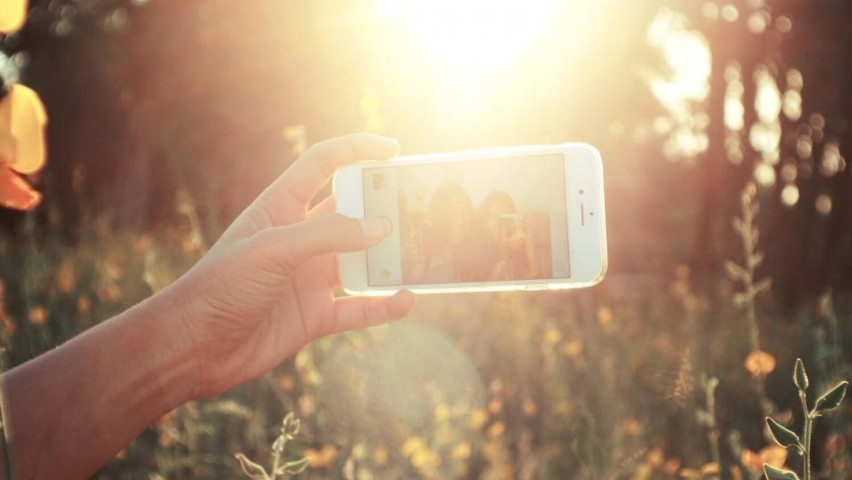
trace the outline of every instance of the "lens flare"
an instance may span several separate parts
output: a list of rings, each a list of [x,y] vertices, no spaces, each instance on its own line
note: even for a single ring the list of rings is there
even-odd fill
[[[412,28],[425,46],[435,54],[458,66],[472,66],[477,67],[494,66],[519,53],[532,41],[544,23],[551,8],[551,0],[382,0],[377,3],[377,9],[380,13],[402,17]]]

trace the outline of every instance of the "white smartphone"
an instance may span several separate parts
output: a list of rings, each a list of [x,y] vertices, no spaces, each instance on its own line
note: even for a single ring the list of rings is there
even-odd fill
[[[559,289],[591,286],[602,280],[606,269],[607,257],[602,162],[599,152],[588,144],[570,143],[561,145],[529,146],[399,157],[387,162],[363,162],[342,168],[335,175],[333,185],[337,213],[356,218],[386,216],[392,224],[391,234],[369,250],[340,254],[338,258],[340,280],[347,293],[357,295],[389,295],[401,289],[408,289],[418,293]]]

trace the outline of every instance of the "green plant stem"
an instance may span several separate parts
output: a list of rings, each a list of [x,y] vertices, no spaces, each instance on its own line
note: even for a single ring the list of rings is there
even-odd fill
[[[281,449],[273,449],[273,461],[272,470],[270,473],[270,480],[275,480],[277,477],[277,472],[279,468],[281,453],[283,450],[284,445],[286,445],[286,438],[282,436],[282,442]]]
[[[804,426],[803,431],[804,451],[803,453],[804,459],[803,480],[810,480],[811,467],[810,464],[811,436],[813,425],[814,416],[809,412],[804,391],[799,391],[799,395],[802,405],[804,416]]]
[[[715,390],[717,385],[714,378],[705,384],[705,390],[707,409],[709,416],[709,422],[707,432],[708,439],[711,449],[712,460],[719,468],[721,473],[721,457],[719,443],[719,434],[716,419],[715,396]]]

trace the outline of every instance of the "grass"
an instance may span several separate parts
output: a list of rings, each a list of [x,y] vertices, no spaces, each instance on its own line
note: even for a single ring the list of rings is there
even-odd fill
[[[279,470],[284,458],[304,458],[307,468],[298,478],[380,479],[385,478],[460,479],[556,478],[607,479],[761,478],[765,467],[812,473],[809,478],[842,479],[852,466],[848,407],[841,405],[829,414],[810,409],[799,435],[809,466],[774,443],[762,418],[769,416],[779,425],[791,425],[802,402],[789,387],[789,376],[768,364],[792,365],[798,356],[814,367],[810,387],[822,393],[849,375],[844,338],[850,338],[850,297],[828,292],[814,299],[789,321],[777,320],[771,295],[760,295],[758,239],[747,217],[741,217],[740,235],[749,234],[738,269],[726,266],[727,275],[697,277],[685,266],[643,277],[613,275],[595,289],[572,292],[422,297],[413,315],[397,324],[320,339],[261,379],[212,399],[189,403],[159,420],[99,473],[96,478],[238,478],[246,474],[232,455],[241,451],[245,459],[274,458],[267,475]],[[201,255],[204,247],[191,220],[155,236],[119,232],[105,219],[88,219],[81,227],[80,241],[71,246],[29,224],[14,237],[0,237],[0,278],[5,286],[1,300],[6,359],[12,366],[55,346],[167,284]],[[298,442],[288,444],[283,458],[270,428],[289,411],[301,419]],[[755,216],[752,197],[743,202],[742,214]],[[764,352],[755,365],[747,362],[754,352]]]

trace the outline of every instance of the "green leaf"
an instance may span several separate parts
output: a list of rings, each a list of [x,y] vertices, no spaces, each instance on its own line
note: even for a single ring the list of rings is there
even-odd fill
[[[849,381],[843,381],[817,399],[814,409],[817,413],[821,413],[827,411],[837,408],[841,403],[845,395]]]
[[[772,466],[773,465],[765,464],[763,465],[765,477],[769,480],[799,480],[799,477],[792,471],[777,468]]]
[[[269,479],[269,476],[261,465],[253,462],[241,453],[234,455],[239,462],[244,473],[250,478],[254,480],[265,480]]]
[[[766,277],[756,282],[754,286],[754,290],[755,294],[757,294],[769,291],[772,285],[772,277]]]
[[[807,388],[809,383],[808,379],[803,362],[800,358],[797,358],[795,364],[793,377],[794,383],[799,390],[804,392]]]
[[[764,258],[764,253],[759,251],[756,252],[747,258],[747,262],[750,268],[755,268],[761,264]]]
[[[729,278],[733,281],[742,280],[748,275],[744,268],[730,260],[726,260],[724,263],[724,267],[727,274]]]
[[[766,421],[775,441],[781,446],[786,447],[799,446],[800,440],[797,434],[783,426],[771,418],[767,417]]]
[[[283,468],[285,472],[291,475],[296,475],[301,473],[306,470],[308,466],[308,462],[307,457],[299,460],[289,462],[285,464]]]

